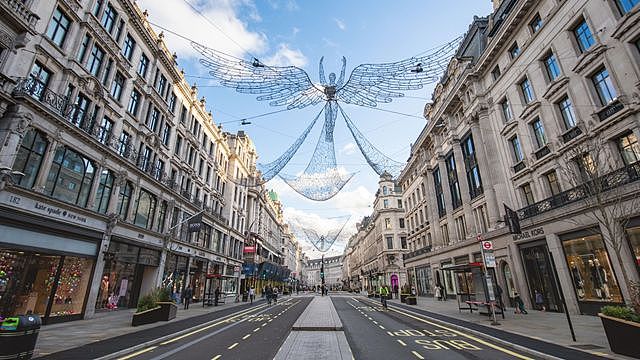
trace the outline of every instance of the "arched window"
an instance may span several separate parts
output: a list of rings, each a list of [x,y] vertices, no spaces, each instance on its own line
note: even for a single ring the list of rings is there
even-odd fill
[[[151,228],[153,225],[153,217],[155,213],[157,200],[155,196],[141,188],[138,200],[136,214],[134,220],[134,224],[146,228]]]
[[[92,182],[95,174],[95,167],[93,161],[66,147],[62,146],[56,150],[53,162],[47,180],[45,187],[45,193],[57,199],[78,205],[82,207],[86,207]]]
[[[113,173],[109,170],[106,169],[101,172],[100,181],[95,202],[95,206],[94,210],[100,213],[104,214],[107,212],[111,195],[113,189],[114,179]]]
[[[13,166],[13,170],[24,174],[18,183],[21,186],[27,188],[32,188],[39,172],[42,162],[43,157],[48,145],[48,143],[42,133],[34,129],[30,129],[25,134],[19,149]]]
[[[130,182],[126,182],[123,186],[121,186],[118,198],[117,211],[118,214],[121,218],[126,219],[133,190],[133,187]]]

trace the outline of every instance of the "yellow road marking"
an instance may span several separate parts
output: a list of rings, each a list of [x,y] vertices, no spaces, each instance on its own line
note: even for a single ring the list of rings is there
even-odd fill
[[[230,350],[237,346],[238,344],[237,342],[228,347],[229,351]]]
[[[401,340],[398,339],[397,341],[403,346],[407,346],[406,343]]]
[[[505,353],[523,360],[533,360],[533,359],[515,352],[483,340],[476,337],[448,327],[429,321],[423,319],[396,309],[390,307],[390,310],[404,315],[406,316],[433,326],[441,328],[452,332],[456,334],[467,338],[484,345],[494,349]]]
[[[260,309],[261,308],[266,307],[266,305],[261,305],[244,312],[238,314],[226,319],[204,327],[182,335],[172,339],[159,343],[162,345],[166,345],[182,339],[195,334],[209,329],[215,326],[225,323],[242,316]]]
[[[416,351],[412,351],[412,355],[413,354],[419,359],[424,360],[424,357],[421,355]]]
[[[156,346],[152,346],[147,348],[133,353],[123,357],[122,357],[117,360],[124,360],[132,358],[144,353],[145,353],[154,349],[158,347]]]
[[[220,359],[222,355],[217,355],[210,360],[216,360]]]
[[[242,338],[244,340],[251,336],[251,334],[248,334],[246,335]]]

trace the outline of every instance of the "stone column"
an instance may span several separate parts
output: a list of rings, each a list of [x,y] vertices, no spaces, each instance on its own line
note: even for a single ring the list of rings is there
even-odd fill
[[[439,220],[438,207],[435,192],[435,187],[432,174],[433,168],[430,166],[426,166],[422,175],[424,185],[425,183],[425,188],[428,206],[427,205],[428,212],[427,216],[429,217],[430,221],[430,232],[432,237],[433,247],[439,247],[444,245],[441,240],[439,242],[437,236],[435,236],[437,232],[436,232],[439,225]]]
[[[129,207],[126,218],[125,218],[127,222],[132,223],[133,223],[137,207],[137,204],[140,193],[141,186],[139,184],[134,186],[134,188],[130,202]]]
[[[100,184],[102,172],[105,169],[104,164],[100,164],[95,167],[95,171],[93,180],[91,184],[91,188],[88,199],[86,209],[94,209],[99,184]]]
[[[0,168],[6,168],[11,169],[14,163],[23,138],[33,120],[33,114],[26,112],[16,113],[8,114],[6,118],[7,128],[0,129],[0,141],[2,141],[2,147],[0,150]]]
[[[488,116],[486,111],[484,111],[478,120],[479,121],[471,121],[471,131],[474,144],[476,160],[480,173],[487,209],[489,224],[489,228],[496,228],[496,224],[500,217],[499,207],[497,202],[494,184],[495,178],[494,180],[492,169],[487,158],[486,149],[486,143],[494,140],[489,138],[485,141],[479,125],[480,118],[485,120],[485,124],[488,120]],[[477,145],[481,143],[481,147]]]
[[[452,213],[453,213],[452,198],[449,189],[447,171],[444,156],[441,154],[437,154],[437,159],[441,182],[442,190],[444,194],[448,233],[447,236],[449,239],[449,243],[451,243],[451,227],[455,226]],[[443,246],[447,246],[450,245],[444,242],[444,234],[441,234]]]
[[[474,220],[471,207],[471,199],[469,190],[469,186],[466,174],[466,169],[464,163],[464,158],[460,141],[456,140],[453,145],[454,155],[456,166],[456,170],[461,197],[465,220],[465,224],[467,237],[471,235],[474,230],[473,224]],[[464,241],[466,239],[459,239],[460,241]]]
[[[547,234],[546,238],[550,253],[553,257],[553,258],[560,283],[559,285],[558,292],[563,291],[568,310],[571,314],[580,314],[580,312],[577,301],[577,297],[575,292],[573,283],[564,253],[560,239],[556,234]]]
[[[127,177],[127,173],[124,171],[116,173],[114,183],[113,189],[109,200],[109,204],[107,214],[116,214],[119,195],[122,187],[126,185]]]
[[[34,183],[33,190],[40,193],[44,193],[47,179],[53,162],[55,153],[58,147],[62,146],[60,133],[59,132],[55,138],[51,136],[47,136],[48,146],[46,151],[43,157],[39,172]]]
[[[97,256],[91,284],[92,284],[87,300],[85,307],[84,319],[92,318],[95,313],[95,308],[105,264],[104,256],[109,247],[112,232],[118,221],[117,216],[111,214],[106,224],[105,231],[103,235]]]

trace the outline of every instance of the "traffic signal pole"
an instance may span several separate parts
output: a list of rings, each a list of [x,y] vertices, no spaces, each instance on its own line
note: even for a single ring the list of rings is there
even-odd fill
[[[322,254],[321,261],[320,278],[321,276],[321,295],[324,296],[325,283],[324,268],[324,254]]]

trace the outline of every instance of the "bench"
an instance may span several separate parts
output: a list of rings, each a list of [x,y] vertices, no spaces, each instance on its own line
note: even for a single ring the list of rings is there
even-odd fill
[[[469,310],[472,314],[474,309],[475,310],[482,314],[491,315],[491,303],[483,301],[464,301],[469,307],[460,307],[460,310]],[[494,310],[496,314],[502,314],[503,310],[497,302],[493,304]],[[486,312],[481,311],[479,307],[486,307]]]

